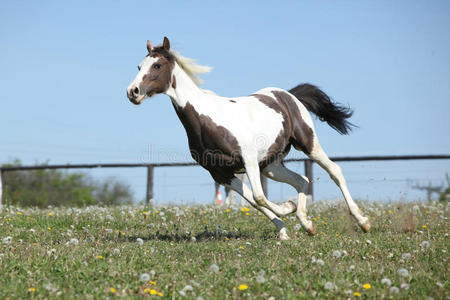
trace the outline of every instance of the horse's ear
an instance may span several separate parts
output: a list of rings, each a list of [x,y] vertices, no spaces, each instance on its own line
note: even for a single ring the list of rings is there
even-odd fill
[[[151,52],[153,48],[152,44],[148,39],[147,42],[147,49],[149,53]]]
[[[170,43],[168,38],[166,37],[164,37],[163,46],[165,50],[169,51],[170,49]]]

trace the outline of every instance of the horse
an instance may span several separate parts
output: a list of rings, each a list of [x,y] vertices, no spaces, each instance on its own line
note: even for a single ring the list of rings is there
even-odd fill
[[[225,186],[225,199],[224,203],[225,207],[229,208],[235,206],[236,206],[236,197],[235,192],[232,191],[229,187]],[[216,182],[215,181],[215,186],[214,199],[213,203],[216,204],[222,205],[219,200],[218,195],[218,194],[220,187],[220,183]],[[235,174],[236,177],[244,183],[245,183],[245,178],[246,178],[245,174]],[[241,196],[241,200],[240,205],[244,207],[244,200]]]
[[[321,146],[315,132],[310,112],[342,134],[348,134],[354,125],[348,121],[354,111],[334,101],[316,86],[307,83],[301,84],[287,91],[279,88],[269,87],[261,89],[250,95],[236,98],[222,97],[199,87],[202,82],[198,75],[211,71],[210,67],[199,65],[192,59],[184,57],[170,48],[170,40],[165,36],[162,45],[153,46],[151,42],[147,41],[147,55],[138,66],[138,73],[127,89],[127,97],[133,104],[138,105],[145,99],[158,94],[165,94],[169,96],[177,115],[186,131],[191,157],[208,171],[215,181],[235,191],[273,222],[278,231],[278,238],[282,240],[290,239],[282,217],[294,212],[305,231],[311,235],[317,234],[314,223],[308,218],[306,208],[306,194],[309,183],[308,178],[292,171],[285,167],[283,160],[292,147],[303,152],[326,171],[340,189],[351,214],[364,232],[368,232],[371,225],[352,198],[341,168],[329,158]],[[260,173],[273,180],[289,184],[297,190],[297,203],[289,201],[278,204],[269,201],[264,194],[260,178]],[[247,172],[251,189],[234,175]]]

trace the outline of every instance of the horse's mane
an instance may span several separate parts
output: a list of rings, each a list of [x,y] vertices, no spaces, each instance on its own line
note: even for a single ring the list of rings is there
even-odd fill
[[[210,72],[212,68],[213,67],[200,65],[196,63],[195,59],[190,58],[182,56],[181,54],[175,51],[171,50],[170,49],[171,55],[172,53],[177,63],[193,81],[197,86],[205,82],[198,76],[198,75]]]

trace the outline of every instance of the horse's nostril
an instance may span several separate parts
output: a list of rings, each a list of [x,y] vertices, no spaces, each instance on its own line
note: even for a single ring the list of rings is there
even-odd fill
[[[137,87],[136,86],[133,90],[134,95],[136,95],[136,97],[139,93],[139,88]]]

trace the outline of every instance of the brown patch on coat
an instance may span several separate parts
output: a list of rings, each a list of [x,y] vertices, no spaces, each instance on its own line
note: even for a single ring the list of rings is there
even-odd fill
[[[163,93],[170,87],[171,79],[172,72],[174,67],[174,63],[170,61],[163,56],[156,55],[154,56],[160,58],[155,62],[152,65],[144,76],[139,88],[144,91],[148,97],[150,97],[156,94]]]
[[[292,97],[287,93],[282,91],[272,91],[276,99],[266,95],[258,94],[253,94],[253,96],[276,112],[281,114],[283,118],[283,127],[275,141],[269,148],[268,152],[261,166],[262,168],[275,160],[286,156],[292,144],[296,149],[301,150],[307,154],[311,153],[313,146],[313,141],[314,137],[313,130],[306,123],[301,116],[301,114],[296,102],[297,100]]]
[[[177,114],[183,125],[187,133],[191,156],[202,166],[209,171],[215,181],[224,184],[229,184],[234,177],[234,174],[240,172],[244,167],[243,160],[241,154],[241,150],[236,138],[231,133],[229,130],[222,126],[217,125],[209,116],[199,114],[189,102],[183,107],[179,107],[173,104]]]

